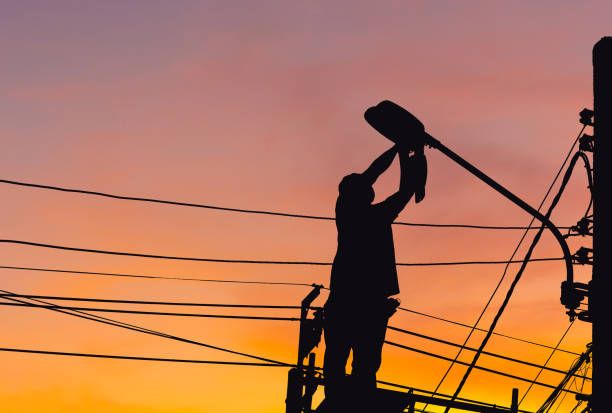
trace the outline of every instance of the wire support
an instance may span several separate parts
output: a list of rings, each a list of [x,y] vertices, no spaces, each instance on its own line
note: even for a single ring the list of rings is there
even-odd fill
[[[221,211],[276,216],[305,219],[331,221],[336,220],[332,217],[282,212],[272,211],[225,207],[203,204],[164,200],[151,198],[119,195],[89,190],[75,189],[56,186],[37,184],[11,180],[0,179],[0,183],[38,189],[52,190],[56,191],[89,195],[114,199],[145,202],[177,206],[201,208]],[[515,226],[494,226],[482,225],[460,224],[440,224],[422,223],[394,222],[394,225],[410,226],[415,227],[445,228],[484,229],[497,230],[516,230],[527,229],[527,227]],[[567,229],[570,227],[560,227],[559,228]]]

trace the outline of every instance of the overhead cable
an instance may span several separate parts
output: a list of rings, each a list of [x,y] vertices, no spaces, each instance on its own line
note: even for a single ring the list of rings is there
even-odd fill
[[[540,369],[536,375],[533,380],[536,381],[539,377],[542,372],[543,372],[544,368],[548,363],[550,361],[556,350],[556,348],[551,351],[551,352],[546,360],[542,369]],[[557,347],[559,346],[566,336],[570,329],[574,323],[574,321],[572,321],[565,330],[563,334],[557,343]],[[528,388],[523,395],[518,403],[519,407],[523,401],[529,393],[533,385],[531,382]]]
[[[43,350],[39,350],[16,348],[0,348],[0,351],[11,352],[49,355],[72,356],[78,357],[97,358],[113,359],[128,360],[150,361],[163,362],[188,363],[222,365],[250,366],[267,367],[287,367],[287,366],[274,363],[237,362],[231,361],[204,360],[184,359],[131,356],[86,353],[66,352]]]
[[[447,357],[434,353],[393,342],[385,340],[384,343],[400,348],[406,349],[414,352],[426,355],[432,357],[440,359],[450,361],[454,359]],[[497,370],[484,367],[480,366],[476,366],[472,368],[518,380],[528,382],[533,381],[530,379],[502,372]],[[544,387],[555,389],[556,386],[545,383],[535,381],[534,384]],[[457,360],[455,363],[468,366],[471,364]],[[564,389],[563,391],[575,394],[579,394],[579,393],[568,389]]]
[[[144,279],[159,279],[168,280],[189,281],[213,283],[247,284],[270,285],[306,286],[311,288],[316,284],[288,282],[256,281],[242,280],[238,280],[194,278],[173,276],[150,275],[136,274],[113,273],[84,271],[61,269],[38,268],[11,266],[0,266],[0,269],[22,270],[29,271],[47,272],[73,274],[86,275],[95,275],[119,277],[137,278]]]
[[[184,302],[153,301],[137,300],[106,299],[94,298],[72,297],[23,294],[0,294],[0,297],[4,297],[5,295],[22,298],[34,298],[50,300],[65,301],[73,301],[96,302],[110,303],[133,304],[151,305],[182,306],[212,307],[231,308],[247,308],[270,309],[301,309],[301,306],[279,305],[230,304],[210,303]],[[321,307],[308,307],[312,309],[317,309]]]
[[[535,247],[539,241],[545,227],[544,223],[535,235],[529,248],[524,258],[524,261],[511,284],[505,298],[493,320],[485,337],[479,347],[479,351],[475,353],[474,357],[457,388],[454,395],[458,395],[475,365],[482,351],[486,345],[490,337],[506,307],[527,265]],[[563,178],[561,185],[546,214],[546,218],[549,218],[560,199],[571,176],[576,162],[583,154],[578,151],[572,158]],[[444,412],[448,413],[448,409]]]
[[[334,221],[335,219],[331,217],[291,213],[262,210],[224,207],[211,205],[163,200],[150,198],[118,195],[88,190],[74,189],[56,186],[36,184],[10,180],[0,179],[0,183],[40,189],[52,190],[57,191],[90,195],[122,200],[138,201],[170,205],[201,208],[223,211],[286,217],[319,220]],[[395,225],[422,227],[453,228],[480,229],[505,230],[511,230],[526,229],[526,227],[514,226],[493,226],[481,225],[459,224],[442,224],[420,223],[394,222]],[[570,227],[558,227],[565,229]]]
[[[476,352],[478,349],[467,346],[463,346],[460,344],[450,341],[434,337],[408,330],[392,326],[386,327],[390,330],[399,332],[432,341],[456,347],[462,347],[467,350]],[[540,371],[545,370],[561,374],[566,374],[566,371],[549,367],[545,365],[541,365],[512,357],[486,351],[483,351],[482,354],[501,359],[525,365],[541,369]],[[591,378],[584,376],[578,376],[578,377],[591,380]],[[535,380],[540,376],[538,375]]]
[[[428,314],[403,307],[398,307],[398,310],[409,312],[414,314],[448,323],[467,328],[473,328],[478,331],[486,332],[489,331],[481,328],[474,328],[474,326],[441,317]],[[554,349],[554,347],[549,345],[544,344],[520,338],[497,332],[493,332],[494,335],[521,342],[528,344],[550,349]],[[558,348],[557,347],[557,351],[575,355],[580,355],[580,353],[574,352],[566,349]]]
[[[174,260],[225,263],[258,264],[302,265],[323,266],[331,266],[333,262],[305,261],[288,261],[266,260],[236,259],[214,258],[189,257],[171,256],[139,253],[114,251],[74,247],[28,241],[5,239],[0,239],[0,243],[5,243],[23,245],[46,248],[70,251],[122,256],[127,256],[143,258]],[[490,260],[479,260],[477,261],[437,262],[413,263],[397,263],[398,266],[418,267],[425,266],[442,266],[465,265],[500,264],[506,264],[508,261]],[[559,257],[553,258],[534,258],[529,260],[534,262],[553,261],[561,261],[565,259]],[[524,261],[514,261],[514,263],[521,263]]]
[[[450,372],[453,366],[458,359],[463,349],[467,344],[473,333],[477,329],[480,322],[505,278],[510,265],[519,249],[532,227],[535,220],[535,216],[533,216],[512,253],[506,264],[498,282],[489,297],[484,307],[477,318],[474,324],[470,327],[471,329],[464,341],[463,347],[459,349],[455,356],[435,388],[434,393],[439,389]],[[540,211],[552,190],[581,136],[586,126],[586,124],[582,126],[582,127],[577,136],[574,140],[569,150],[560,167],[557,171],[554,177],[537,209],[538,213]]]
[[[50,305],[10,303],[0,302],[0,305],[9,306],[28,307],[54,309],[73,310],[88,312],[105,312],[125,314],[155,315],[170,316],[196,317],[207,318],[237,319],[254,320],[283,321],[300,321],[300,318],[292,317],[255,316],[237,315],[208,314],[192,313],[162,312],[120,309],[100,308],[83,307]]]
[[[192,344],[224,352],[258,360],[287,366],[291,366],[290,364],[271,359],[229,349],[209,344],[194,340],[188,339],[142,327],[132,324],[115,320],[105,317],[76,310],[65,310],[54,308],[51,303],[36,299],[31,299],[28,302],[18,298],[6,296],[2,298],[12,301],[27,304],[33,301],[51,306],[44,308],[49,310],[69,315],[94,321],[107,325],[111,325],[130,330],[161,337],[176,341]],[[0,289],[0,292],[11,294],[12,292]]]

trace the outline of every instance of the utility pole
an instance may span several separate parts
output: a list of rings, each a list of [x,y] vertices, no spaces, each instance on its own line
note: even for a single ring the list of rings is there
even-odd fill
[[[593,199],[593,271],[589,294],[589,310],[592,321],[592,342],[593,374],[591,404],[594,413],[603,413],[609,411],[609,386],[609,377],[607,373],[612,372],[612,321],[609,312],[609,302],[612,291],[612,257],[609,257],[612,232],[610,221],[612,214],[612,158],[612,37],[604,37],[593,48],[594,129],[595,143],[593,153],[593,164],[594,186],[592,191]]]

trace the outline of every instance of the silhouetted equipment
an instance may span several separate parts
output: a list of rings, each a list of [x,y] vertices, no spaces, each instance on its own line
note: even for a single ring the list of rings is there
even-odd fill
[[[422,123],[412,115],[392,102],[384,101],[375,107],[369,109],[366,113],[366,120],[381,133],[392,140],[397,140],[401,137],[412,148],[420,148],[424,144],[441,152],[537,219],[542,223],[542,229],[547,228],[554,235],[562,250],[566,268],[567,284],[573,286],[573,257],[566,242],[564,237],[556,226],[549,219],[550,214],[544,215],[538,211],[444,145],[437,139],[425,132],[423,127],[422,133],[413,133],[416,131],[420,132]],[[473,368],[506,306],[509,299],[526,263],[524,262],[512,285],[487,334],[480,346],[453,396],[452,401],[456,398]],[[528,259],[542,232],[539,231],[531,246],[526,259]],[[554,202],[558,202],[561,190]],[[569,312],[574,312],[574,307]],[[573,158],[572,163],[577,162]],[[448,412],[449,407],[444,411]]]
[[[315,354],[310,352],[319,344],[322,332],[322,313],[320,309],[315,310],[313,319],[308,318],[309,310],[313,301],[319,296],[322,286],[316,284],[310,293],[301,301],[301,310],[298,349],[297,367],[289,369],[286,400],[286,413],[298,413],[302,412],[309,413],[312,411],[312,397],[317,387],[314,382],[315,376]],[[304,358],[309,354],[308,367],[304,370]]]
[[[594,183],[593,194],[593,247],[594,251],[592,280],[590,283],[588,308],[592,325],[593,384],[590,405],[594,413],[608,412],[610,407],[609,394],[610,379],[608,375],[612,368],[612,339],[610,319],[610,296],[612,289],[612,262],[610,258],[610,234],[612,234],[612,225],[610,221],[612,206],[612,198],[610,194],[612,170],[612,92],[612,37],[604,37],[593,47],[594,127],[594,138],[595,142],[593,152]]]
[[[322,375],[315,366],[315,353],[310,353],[319,342],[321,337],[322,319],[322,314],[320,309],[315,310],[312,319],[308,317],[312,302],[320,293],[320,286],[315,286],[311,292],[302,300],[301,307],[300,327],[297,366],[289,371],[288,376],[286,403],[286,413],[300,413],[327,412],[325,400],[313,411],[312,402],[313,396],[319,386],[323,387],[325,383]],[[415,389],[408,388],[406,392],[383,389],[376,389],[376,398],[377,412],[384,413],[399,413],[408,409],[408,413],[415,412],[415,403],[427,403],[438,406],[447,406],[472,412],[493,413],[518,413],[518,389],[513,389],[511,403],[509,408],[474,402],[458,401],[442,397],[433,397]],[[308,364],[304,366],[304,360],[308,354]]]
[[[579,143],[579,149],[582,151],[586,151],[591,152],[593,151],[594,141],[594,137],[585,133],[581,137]]]
[[[369,108],[366,112],[365,118],[374,128],[388,138],[394,141],[401,138],[408,145],[412,148],[417,148],[423,144],[438,150],[501,194],[515,204],[537,219],[550,230],[562,249],[565,262],[568,281],[573,281],[572,255],[564,238],[557,227],[545,216],[484,173],[451,150],[425,131],[422,123],[414,116],[400,106],[387,100],[380,102],[377,106]],[[415,131],[420,132],[422,127],[422,133],[415,133]]]
[[[580,118],[579,122],[586,126],[591,126],[593,125],[593,121],[594,113],[592,110],[585,108],[579,113]]]
[[[366,110],[364,116],[367,122],[385,137],[398,144],[402,145],[406,144],[412,150],[417,150],[423,147],[425,138],[424,134],[425,132],[424,125],[412,114],[400,106],[388,100],[381,102],[377,105]]]

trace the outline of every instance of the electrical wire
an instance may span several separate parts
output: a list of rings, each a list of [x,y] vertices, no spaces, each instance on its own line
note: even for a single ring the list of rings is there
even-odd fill
[[[417,311],[403,307],[398,307],[398,310],[400,310],[408,312],[425,317],[467,328],[473,328],[478,331],[487,332],[488,330],[483,329],[479,328],[463,323],[441,317],[428,314]],[[555,347],[524,339],[504,334],[503,333],[493,332],[494,335],[536,346],[550,349],[554,349]],[[574,355],[579,355],[581,354],[565,349],[557,348],[557,352],[558,351]]]
[[[50,355],[71,356],[93,358],[118,359],[123,360],[155,361],[160,362],[190,363],[203,364],[247,366],[270,367],[287,367],[287,366],[274,363],[237,362],[229,361],[205,360],[184,359],[164,358],[147,357],[137,356],[130,356],[86,353],[66,352],[43,350],[39,350],[16,348],[0,348],[0,351],[9,352]]]
[[[385,340],[384,343],[400,348],[406,349],[414,352],[426,355],[432,357],[448,361],[452,361],[452,358],[447,357],[434,353],[393,342]],[[526,378],[502,372],[497,370],[484,367],[480,366],[476,366],[472,368],[474,368],[491,373],[518,380],[527,382],[531,382],[531,379]],[[536,381],[534,384],[544,387],[556,389],[556,386]],[[468,366],[471,364],[457,360],[455,363]],[[568,392],[574,394],[578,394],[580,393],[570,390],[565,389],[562,391]],[[451,398],[451,400],[455,400],[457,398]]]
[[[37,268],[29,267],[7,266],[0,266],[0,269],[22,270],[27,271],[47,272],[73,274],[84,275],[95,275],[119,277],[137,278],[144,279],[160,279],[167,280],[190,281],[213,283],[247,284],[268,285],[306,286],[309,287],[313,287],[317,284],[298,283],[292,282],[249,281],[247,280],[227,280],[213,279],[191,278],[172,276],[165,276],[129,274],[84,271],[61,269]],[[326,287],[321,287],[326,289]]]
[[[470,374],[488,341],[507,305],[513,293],[515,288],[518,283],[539,240],[546,226],[542,225],[534,237],[530,246],[525,256],[524,261],[516,275],[507,293],[505,298],[496,315],[487,333],[473,359],[465,373],[461,381],[454,394],[458,395]],[[561,185],[546,214],[546,218],[549,218],[560,199],[571,176],[576,162],[581,156],[586,157],[582,152],[577,152],[572,158],[564,176]],[[448,408],[444,413],[448,413]]]
[[[56,249],[70,251],[122,256],[172,260],[193,261],[223,263],[261,264],[300,265],[325,266],[331,266],[333,262],[303,261],[286,261],[264,260],[236,259],[205,258],[195,257],[184,257],[125,252],[114,251],[73,247],[27,241],[6,239],[0,239],[0,243],[6,243]],[[490,264],[506,264],[507,261],[492,260],[488,261],[484,260],[476,261],[439,262],[417,263],[397,263],[396,266],[408,266],[412,267],[431,266],[475,265]],[[565,259],[558,256],[558,258],[535,258],[529,260],[534,262],[543,261],[560,261]],[[514,261],[511,263],[521,263],[524,261]]]
[[[572,321],[568,326],[559,340],[558,339],[557,345],[551,352],[548,357],[544,364],[544,366],[546,366],[553,356],[555,352],[557,347],[559,346],[566,336],[573,325],[575,321]],[[533,384],[531,383],[523,395],[518,403],[519,407],[523,401],[529,393],[531,389]],[[536,375],[533,380],[537,380],[543,371],[543,369],[540,369]]]
[[[528,234],[535,220],[533,216],[507,262],[498,282],[491,294],[483,309],[472,326],[470,326],[471,329],[464,341],[463,346],[465,347],[478,325],[506,277],[509,266],[513,260],[524,240]],[[537,209],[538,213],[540,211],[558,179],[580,138],[586,127],[584,124],[573,142],[569,150],[560,167],[554,177]],[[434,393],[439,389],[447,377],[456,361],[459,357],[463,349],[463,347],[458,350],[451,364],[450,364],[435,388]],[[448,409],[444,412],[447,413]]]
[[[581,368],[582,364],[586,362],[590,362],[590,360],[592,349],[591,345],[587,345],[587,351],[580,356],[573,364],[559,384],[555,387],[553,391],[537,411],[537,413],[544,413],[550,410],[550,409],[554,404],[562,391],[567,391],[565,388],[569,382],[573,374]],[[577,395],[581,394],[580,392],[576,392]]]
[[[291,366],[290,364],[271,359],[229,349],[204,343],[199,341],[188,339],[142,327],[133,324],[122,322],[108,318],[75,310],[65,310],[54,308],[51,303],[36,299],[29,300],[49,305],[46,309],[57,312],[102,323],[102,324],[111,325],[130,330],[161,337],[176,341],[192,344],[224,352],[258,360],[287,366]],[[21,299],[5,296],[4,299],[22,303],[29,304],[29,302]],[[0,292],[12,294],[12,292],[0,289]]]
[[[140,197],[118,195],[88,190],[74,189],[56,186],[36,184],[10,180],[0,179],[1,183],[39,189],[44,189],[72,193],[91,195],[121,200],[128,200],[179,206],[202,208],[223,211],[287,217],[318,220],[335,221],[333,217],[299,214],[282,212],[236,208],[224,207],[202,204],[182,202]],[[516,226],[495,226],[460,224],[440,224],[420,223],[394,222],[395,225],[411,226],[416,227],[449,228],[483,229],[502,230],[512,230],[527,229],[526,227]],[[565,229],[570,227],[558,227]]]
[[[253,316],[237,315],[206,314],[194,313],[161,312],[151,311],[130,310],[120,309],[98,308],[69,306],[47,305],[11,303],[0,302],[0,305],[9,306],[27,307],[52,309],[73,310],[89,312],[105,312],[125,314],[155,315],[193,317],[210,318],[235,319],[256,320],[279,321],[300,321],[300,318],[292,317]]]
[[[22,294],[9,294],[9,296],[23,298],[34,298],[50,300],[65,301],[74,301],[95,302],[110,303],[131,304],[154,305],[179,306],[213,307],[230,308],[247,308],[270,309],[301,309],[301,306],[279,305],[264,305],[242,304],[230,304],[208,303],[180,302],[156,301],[134,300],[107,299],[93,298],[73,297],[40,295]],[[318,309],[321,307],[309,307],[309,309]],[[8,294],[6,294],[0,294],[0,298],[2,298]]]
[[[0,266],[0,269],[6,269],[47,272],[75,274],[80,275],[98,275],[120,277],[127,277],[152,279],[209,282],[218,283],[258,284],[267,285],[281,285],[314,287],[316,284],[282,282],[257,281],[235,280],[222,280],[208,279],[188,278],[172,276],[160,276],[95,272],[81,271],[73,270],[40,268],[26,267]],[[428,314],[403,307],[398,307],[399,310],[444,322],[455,325],[471,329],[470,325],[445,318]],[[536,346],[551,349],[555,347],[544,344],[500,333],[494,331],[494,335]],[[581,354],[558,347],[557,351],[575,355]],[[479,328],[475,329],[485,333],[487,330]],[[28,296],[31,297],[42,298],[45,296]],[[27,296],[20,294],[16,294],[13,296]],[[329,288],[321,286],[324,290]],[[316,309],[319,307],[310,307]],[[185,303],[180,304],[185,306]]]
[[[472,347],[466,346],[446,340],[434,337],[411,331],[392,326],[387,326],[389,330],[395,331],[443,344],[449,345],[455,347],[462,347],[467,350],[476,352],[478,350]],[[541,365],[512,357],[506,356],[500,354],[484,351],[483,350],[482,354],[501,359],[541,369],[540,371],[545,370],[565,375],[566,371],[549,367],[545,365]],[[579,378],[591,380],[589,377],[579,375]]]

